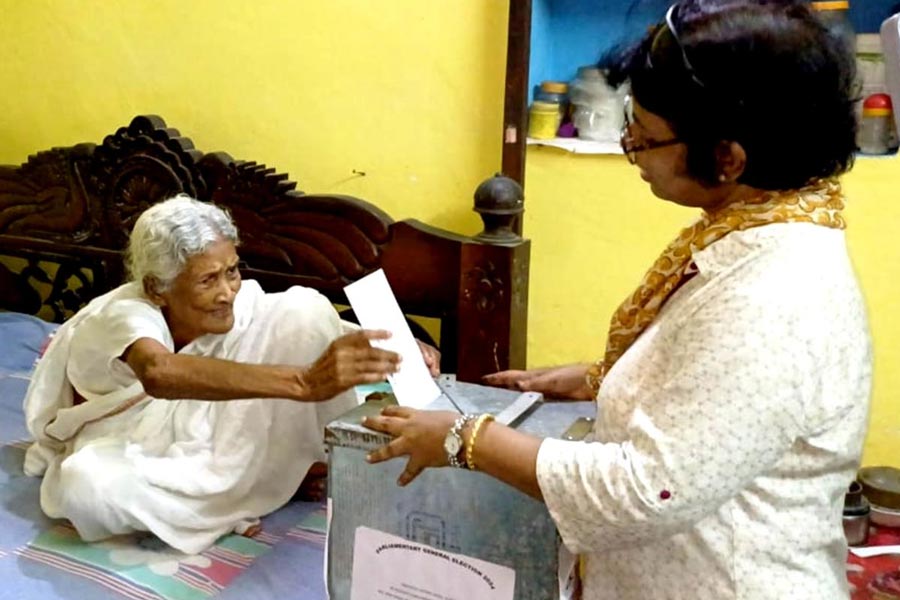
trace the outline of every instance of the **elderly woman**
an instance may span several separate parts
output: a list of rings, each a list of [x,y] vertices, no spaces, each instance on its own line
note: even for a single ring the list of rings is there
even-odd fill
[[[355,404],[354,385],[381,380],[398,369],[399,355],[372,347],[368,340],[387,338],[388,332],[348,330],[326,298],[313,290],[296,287],[282,293],[266,294],[255,281],[241,281],[236,250],[238,232],[227,214],[215,206],[180,195],[150,208],[138,218],[130,238],[128,258],[132,281],[96,299],[61,326],[35,372],[24,403],[29,427],[35,441],[26,455],[26,473],[44,476],[40,503],[47,516],[69,519],[85,541],[135,531],[150,531],[175,548],[188,553],[200,552],[225,533],[255,528],[258,518],[287,503],[312,465],[325,459],[321,432],[328,421]]]
[[[845,576],[846,545],[841,526],[842,499],[859,463],[866,426],[871,372],[870,343],[864,305],[845,247],[842,191],[836,177],[852,164],[855,137],[853,56],[838,37],[831,34],[803,2],[755,0],[682,0],[612,71],[631,85],[622,148],[657,197],[701,212],[698,220],[672,242],[612,318],[605,355],[595,366],[575,365],[539,371],[505,372],[486,377],[489,383],[564,397],[597,398],[598,416],[592,443],[538,439],[479,417],[392,407],[366,424],[397,437],[371,454],[372,463],[409,454],[400,485],[409,484],[423,468],[460,463],[493,476],[545,502],[567,547],[581,555],[584,595],[590,599],[835,599],[849,596]]]

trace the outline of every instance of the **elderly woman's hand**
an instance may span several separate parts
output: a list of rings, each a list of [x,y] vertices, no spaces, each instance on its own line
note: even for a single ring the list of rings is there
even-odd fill
[[[437,377],[440,373],[440,368],[441,352],[434,347],[417,339],[416,340],[425,363],[432,377]]]
[[[582,400],[593,400],[593,394],[585,379],[589,365],[581,364],[574,364],[565,366],[527,370],[507,370],[483,376],[482,380],[485,384],[497,387],[502,387],[524,392],[531,391],[542,393],[548,398]]]
[[[367,457],[368,462],[375,463],[406,455],[410,456],[405,469],[398,479],[398,485],[405,486],[418,476],[425,468],[444,466],[448,464],[443,445],[444,439],[458,417],[457,413],[446,411],[427,411],[398,406],[390,406],[383,409],[380,416],[368,417],[363,420],[363,425],[371,429],[385,433],[395,437],[390,443],[371,452]]]
[[[323,401],[359,384],[380,382],[399,370],[401,357],[397,353],[374,347],[370,344],[370,340],[389,339],[390,332],[378,330],[360,330],[335,339],[315,363],[303,370],[300,377],[305,390],[302,398],[306,401]]]

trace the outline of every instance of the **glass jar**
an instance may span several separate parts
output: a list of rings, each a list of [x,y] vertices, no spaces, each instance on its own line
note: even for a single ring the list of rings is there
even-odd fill
[[[536,139],[552,139],[556,137],[556,134],[561,122],[560,104],[551,102],[534,101],[529,112],[528,137]]]
[[[856,33],[849,17],[850,2],[846,0],[833,0],[831,1],[815,1],[811,2],[812,8],[817,11],[820,19],[833,34],[843,40],[851,52],[855,53],[856,49]]]
[[[602,71],[595,67],[580,67],[575,81],[571,84],[572,121],[577,130],[579,138],[597,141],[618,141],[623,123],[623,94],[613,88],[608,84]]]
[[[894,123],[891,99],[888,94],[879,93],[868,96],[863,103],[862,117],[857,142],[860,152],[867,154],[887,154],[891,149],[895,141]]]
[[[559,105],[561,114],[565,114],[568,103],[568,84],[560,82],[550,81],[543,81],[535,96],[536,101],[555,103]]]

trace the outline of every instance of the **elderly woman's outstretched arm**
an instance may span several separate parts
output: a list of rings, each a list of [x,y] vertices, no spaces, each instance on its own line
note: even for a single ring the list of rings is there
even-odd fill
[[[336,338],[314,363],[306,367],[251,364],[207,357],[174,353],[158,341],[151,338],[140,338],[127,348],[122,358],[131,368],[149,395],[164,399],[188,399],[223,400],[250,398],[284,398],[306,402],[324,401],[356,385],[381,381],[399,369],[400,357],[396,353],[372,347],[368,341],[388,338],[390,334],[384,331],[362,330]]]

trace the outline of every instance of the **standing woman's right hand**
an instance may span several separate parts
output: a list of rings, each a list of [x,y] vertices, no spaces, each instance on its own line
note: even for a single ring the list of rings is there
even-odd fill
[[[381,330],[359,330],[335,339],[321,356],[310,366],[302,370],[300,377],[305,390],[304,401],[315,402],[327,400],[344,391],[360,384],[380,382],[399,370],[401,359],[400,354],[371,346],[370,340],[381,340],[390,338],[390,332]]]
[[[486,375],[481,379],[485,384],[497,387],[502,387],[524,392],[529,391],[542,393],[546,398],[581,400],[593,400],[593,393],[586,381],[586,376],[589,365],[583,364],[573,364],[564,366],[526,370],[508,370]]]

